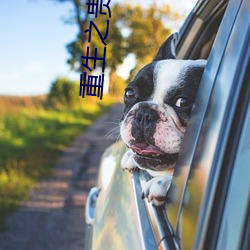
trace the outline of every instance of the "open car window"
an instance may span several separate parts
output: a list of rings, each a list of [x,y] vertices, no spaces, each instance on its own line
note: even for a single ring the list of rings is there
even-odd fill
[[[98,185],[101,189],[97,202],[93,231],[93,249],[127,249],[128,245],[132,249],[223,249],[224,242],[228,224],[232,227],[233,222],[228,223],[230,213],[234,211],[230,206],[230,202],[237,193],[230,193],[226,188],[237,186],[237,171],[219,171],[227,169],[225,153],[228,149],[230,132],[232,132],[232,125],[235,121],[235,112],[237,108],[239,95],[246,94],[242,87],[249,64],[249,38],[246,30],[250,27],[250,17],[249,0],[233,0],[229,3],[225,0],[202,0],[197,4],[180,33],[180,38],[177,48],[177,58],[182,59],[209,59],[196,97],[193,111],[187,128],[174,175],[174,179],[167,198],[168,202],[166,206],[155,207],[148,203],[146,199],[141,200],[141,187],[151,177],[141,170],[136,170],[129,174],[124,174],[120,167],[121,158],[126,149],[123,143],[116,143],[104,154],[99,172]],[[237,142],[242,141],[242,145],[246,145],[249,140],[247,131],[248,125],[242,125],[237,133],[238,138]],[[238,163],[244,155],[244,147],[238,150],[230,151]],[[242,237],[249,232],[249,223],[242,220],[237,222],[241,230],[245,230]],[[244,204],[240,203],[242,211],[249,216],[249,208],[245,210],[248,199]],[[242,249],[249,249],[249,240],[240,242]],[[249,198],[249,183],[243,187],[244,195]],[[242,231],[231,228],[230,235],[240,235]],[[246,117],[241,118],[241,122],[249,123],[249,112]],[[224,207],[228,211],[222,218],[220,217]],[[221,220],[215,229],[212,223],[217,220]],[[222,200],[220,195],[227,193],[227,197]],[[239,139],[242,130],[246,137]],[[214,199],[221,201],[214,205]],[[234,156],[239,153],[238,160]],[[247,28],[242,29],[243,23]],[[234,183],[228,183],[232,179]],[[108,172],[108,182],[106,177]]]
[[[219,58],[221,58],[224,52],[228,37],[231,31],[230,29],[220,31],[217,37],[217,33],[221,23],[226,23],[228,20],[222,20],[227,7],[228,2],[222,1],[217,1],[218,6],[222,7],[213,12],[215,16],[211,16],[212,11],[216,4],[215,1],[201,1],[195,9],[197,14],[189,21],[194,30],[194,31],[190,28],[186,32],[178,45],[178,56],[187,59],[191,56],[199,54],[199,51],[203,51],[208,50],[204,54],[209,54],[208,60],[211,61],[215,55]],[[180,154],[179,161],[175,172],[176,180],[175,184],[178,190],[177,199],[174,204],[170,204],[168,210],[168,216],[171,223],[175,230],[178,230],[177,225],[179,214],[183,201],[183,195],[186,188],[191,167],[195,152],[197,141],[199,137],[205,113],[213,87],[212,83],[205,79],[207,71],[212,70],[206,78],[215,78],[220,61],[219,59],[213,61],[213,67],[208,69],[209,63],[204,72],[197,94],[193,112],[192,112],[186,131]],[[213,39],[217,39],[216,43],[217,51],[210,54],[212,47],[210,34],[212,34]],[[209,35],[208,39],[210,46],[206,46],[202,49],[201,44],[206,44],[204,38],[207,31]],[[234,21],[232,15],[236,16],[237,12],[235,8],[232,14],[227,18],[231,18],[231,26]],[[198,52],[187,47],[189,43],[191,48],[199,48]],[[197,220],[196,215],[193,221]],[[232,12],[229,8],[228,12]],[[199,193],[203,192],[201,189]],[[216,21],[216,27],[214,19]],[[194,108],[199,107],[198,109]]]
[[[163,208],[153,208],[145,202],[148,213],[157,242],[161,242],[162,249],[180,249],[203,249],[208,240],[212,250],[216,248],[216,239],[210,240],[217,237],[210,223],[214,197],[219,184],[220,165],[223,161],[224,154],[228,141],[228,137],[235,111],[238,96],[241,90],[242,74],[246,73],[248,57],[245,53],[246,41],[250,42],[247,36],[247,27],[243,33],[240,27],[245,20],[248,25],[247,14],[242,12],[250,11],[246,0],[228,1],[218,1],[200,1],[187,21],[187,28],[182,31],[180,40],[177,49],[177,57],[181,59],[196,59],[203,58],[208,60],[198,92],[193,111],[185,135],[175,173],[173,184],[168,196],[169,203]],[[142,171],[140,179],[142,186],[147,178]],[[213,232],[208,237],[209,229]],[[223,245],[223,239],[220,244]]]
[[[187,20],[187,22],[184,26],[184,28],[180,33],[180,39],[177,48],[177,57],[181,59],[201,59],[199,58],[207,59],[209,55],[222,20],[228,3],[228,1],[211,1],[199,1]],[[188,178],[188,171],[176,180],[177,182],[179,194],[178,199],[174,204],[168,203],[165,209],[159,208],[153,208],[145,202],[149,216],[151,220],[155,236],[163,247],[165,243],[166,250],[170,245],[174,249],[178,249],[178,227],[179,212],[182,207],[182,195],[184,192]],[[186,156],[182,155],[180,156],[184,162],[179,162],[179,166],[191,166],[186,162],[191,160],[192,155],[193,157],[193,152],[186,152]],[[140,180],[142,186],[147,179],[145,172],[141,171]],[[198,213],[194,213],[194,219],[197,220],[196,215]],[[199,124],[200,119],[195,119]],[[212,87],[211,86],[209,91],[211,92]],[[189,158],[187,158],[188,154]]]

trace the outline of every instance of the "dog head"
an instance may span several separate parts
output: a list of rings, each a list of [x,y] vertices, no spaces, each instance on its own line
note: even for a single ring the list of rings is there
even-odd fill
[[[138,167],[149,171],[164,172],[174,168],[176,163],[181,144],[197,90],[206,62],[205,60],[176,60],[175,49],[176,42],[179,34],[175,33],[168,38],[163,44],[152,62],[141,69],[129,84],[125,90],[124,98],[125,106],[124,113],[120,125],[120,132],[123,140],[129,148],[133,150],[133,157],[134,161]]]

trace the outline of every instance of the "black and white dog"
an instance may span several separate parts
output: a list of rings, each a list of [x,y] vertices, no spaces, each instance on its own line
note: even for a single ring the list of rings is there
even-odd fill
[[[131,170],[136,167],[146,170],[153,178],[147,182],[142,191],[142,197],[148,197],[148,200],[155,205],[160,205],[164,203],[170,186],[180,147],[185,131],[196,93],[206,62],[205,60],[180,60],[176,59],[175,46],[178,39],[178,33],[173,33],[162,45],[153,61],[140,70],[133,80],[127,86],[124,97],[125,107],[124,113],[120,125],[120,131],[122,139],[130,149],[124,156],[121,164],[123,169]]]

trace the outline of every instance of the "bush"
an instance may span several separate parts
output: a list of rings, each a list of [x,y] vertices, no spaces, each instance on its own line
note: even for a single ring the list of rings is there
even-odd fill
[[[57,107],[63,106],[72,107],[79,103],[80,100],[79,95],[79,84],[73,81],[66,78],[59,78],[52,82],[52,83],[48,96],[48,100],[50,105]]]
[[[57,157],[74,138],[91,125],[94,120],[111,106],[109,99],[103,100],[96,104],[90,103],[79,96],[79,102],[81,99],[83,103],[81,107],[65,108],[56,109],[50,108],[45,109],[43,106],[44,97],[0,97],[0,191],[0,231],[6,228],[5,219],[8,213],[16,210],[20,205],[22,201],[28,197],[28,190],[34,186],[36,182],[40,177],[51,173],[51,168],[56,162]]]

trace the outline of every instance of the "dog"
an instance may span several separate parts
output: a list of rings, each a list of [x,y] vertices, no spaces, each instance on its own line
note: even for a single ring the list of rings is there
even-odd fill
[[[176,59],[175,47],[178,40],[178,33],[174,33],[163,43],[152,62],[141,69],[125,89],[124,100],[125,108],[120,124],[120,133],[122,139],[129,149],[122,158],[121,167],[130,171],[136,167],[147,171],[152,178],[142,188],[142,198],[147,197],[149,202],[157,206],[164,204],[166,200],[167,193],[171,183],[179,152],[195,97],[204,68],[206,64],[206,60],[180,60]]]

